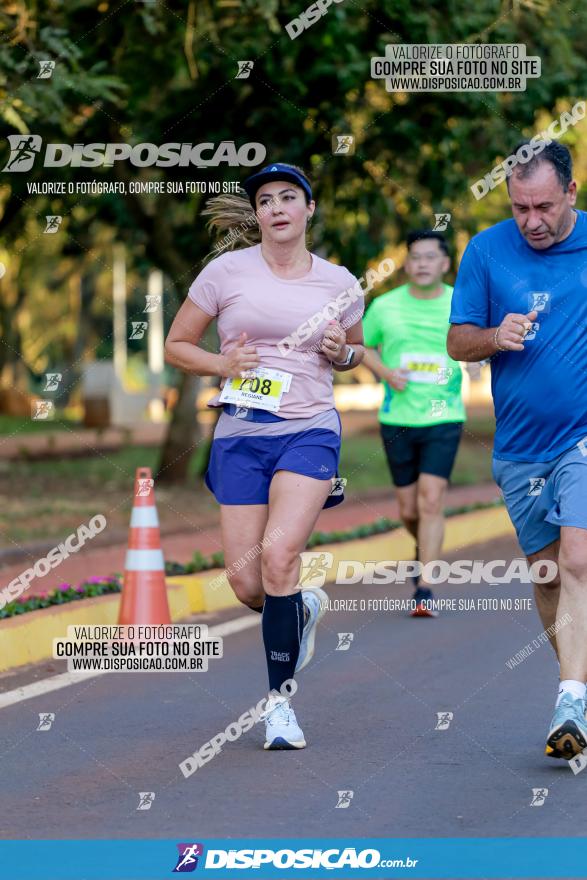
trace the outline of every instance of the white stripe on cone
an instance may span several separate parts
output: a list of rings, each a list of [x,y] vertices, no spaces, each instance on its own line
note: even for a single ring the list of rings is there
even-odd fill
[[[126,554],[125,567],[125,571],[164,571],[164,557],[161,549],[129,549]]]
[[[135,507],[132,509],[130,527],[158,527],[159,523],[156,506],[149,506],[147,507]]]

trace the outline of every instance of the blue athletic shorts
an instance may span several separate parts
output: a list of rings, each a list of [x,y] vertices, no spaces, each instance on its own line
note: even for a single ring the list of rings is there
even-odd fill
[[[220,504],[229,505],[268,504],[270,482],[277,470],[284,470],[323,480],[330,480],[338,475],[341,434],[341,425],[338,413],[334,408],[309,418],[285,419],[267,411],[225,404],[215,430],[205,482]],[[335,506],[345,499],[341,490],[338,494],[329,496],[323,507]]]
[[[526,555],[537,552],[560,537],[561,525],[587,529],[587,448],[577,444],[551,461],[526,463],[493,459],[493,476],[501,491],[521,547]]]

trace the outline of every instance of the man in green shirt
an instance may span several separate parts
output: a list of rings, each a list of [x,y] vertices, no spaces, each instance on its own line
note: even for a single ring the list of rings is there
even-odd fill
[[[422,565],[440,558],[444,533],[444,499],[466,416],[461,394],[462,373],[460,364],[449,357],[446,348],[446,337],[453,289],[442,281],[450,265],[446,241],[440,232],[419,231],[408,234],[405,269],[408,283],[379,296],[372,303],[364,316],[365,363],[384,383],[385,392],[379,415],[382,438],[404,525],[416,540],[416,554]],[[411,616],[438,616],[431,606],[432,592],[424,581],[416,579],[415,606]]]

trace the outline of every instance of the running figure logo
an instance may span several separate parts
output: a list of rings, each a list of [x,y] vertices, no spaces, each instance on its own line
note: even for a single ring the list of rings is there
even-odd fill
[[[451,712],[437,712],[437,721],[436,725],[435,730],[447,730],[450,726],[451,721],[453,720],[454,714]]]
[[[52,724],[55,719],[55,713],[39,713],[39,723],[36,729],[38,731],[47,731],[51,729]]]
[[[147,322],[134,322],[133,320],[131,335],[129,336],[129,340],[142,339],[148,326]]]
[[[31,169],[37,155],[40,151],[42,144],[42,138],[38,135],[29,135],[25,136],[17,135],[8,135],[8,139],[11,150],[11,153],[3,171],[25,172]]]
[[[39,61],[39,65],[40,69],[37,78],[42,79],[47,79],[52,77],[52,74],[55,68],[55,61],[49,60],[47,61]]]
[[[136,497],[145,497],[150,495],[151,490],[154,485],[154,479],[150,478],[138,478],[138,487]]]
[[[249,78],[255,62],[246,60],[247,61],[237,61],[239,66],[237,74],[235,78],[238,79],[245,79]]]
[[[451,213],[435,213],[435,224],[432,231],[437,231],[441,232],[446,230],[451,220]]]
[[[430,401],[431,413],[431,417],[442,416],[446,414],[448,404],[446,400],[442,399],[433,399]]]
[[[45,373],[46,383],[44,391],[53,391],[58,390],[59,385],[62,379],[62,373]]]
[[[299,585],[308,588],[323,586],[326,581],[327,574],[333,563],[333,554],[328,552],[319,552],[305,551],[300,554],[302,564],[302,568],[299,581]]]
[[[203,854],[203,845],[199,843],[179,843],[177,846],[179,853],[178,860],[173,872],[193,872],[196,868],[198,864],[198,860]]]
[[[52,418],[54,411],[54,406],[53,401],[47,400],[37,400],[32,402],[32,420],[46,420]]]
[[[347,478],[337,477],[332,477],[332,488],[329,494],[329,497],[334,496],[338,496],[343,495],[347,482]]]
[[[441,385],[446,385],[452,376],[454,372],[453,367],[439,367],[437,374],[436,384]]]
[[[346,134],[344,135],[334,135],[332,138],[332,153],[336,155],[353,155],[355,152],[355,144],[353,135]]]
[[[46,226],[44,230],[44,234],[55,234],[58,230],[61,224],[63,218],[59,215],[46,215]]]
[[[531,292],[528,296],[528,311],[534,311],[544,313],[549,313],[550,309],[551,293],[542,291],[540,292]]]
[[[545,800],[548,795],[549,789],[547,788],[532,788],[532,799],[529,806],[541,806],[544,804]]]
[[[532,477],[534,478],[529,478],[529,487],[528,496],[539,496],[541,493],[545,485],[545,478]]]
[[[155,798],[155,792],[139,792],[139,803],[136,810],[149,810],[151,807]]]
[[[346,651],[350,649],[351,644],[354,639],[354,633],[338,633],[338,643],[336,649],[338,651]]]
[[[540,325],[538,322],[535,322],[530,325],[530,327],[525,333],[523,337],[524,341],[529,341],[534,339],[539,331]]]
[[[160,304],[162,299],[160,295],[154,295],[146,294],[146,304],[143,313],[151,313],[156,312]]]
[[[338,801],[335,808],[340,809],[348,808],[354,795],[354,791],[352,790],[337,791],[338,797]]]

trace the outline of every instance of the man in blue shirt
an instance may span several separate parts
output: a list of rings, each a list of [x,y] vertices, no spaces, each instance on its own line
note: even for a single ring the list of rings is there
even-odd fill
[[[587,723],[585,719],[585,682],[587,678],[587,340],[587,213],[575,210],[577,186],[572,177],[572,160],[567,147],[553,141],[539,153],[526,162],[515,166],[507,181],[513,217],[473,236],[463,256],[453,296],[447,350],[454,360],[469,361],[491,358],[492,388],[497,423],[494,447],[493,475],[499,485],[522,548],[530,563],[547,559],[551,566],[535,566],[535,598],[540,615],[559,660],[561,681],[554,717],[547,740],[546,755],[570,759],[587,747]]]

